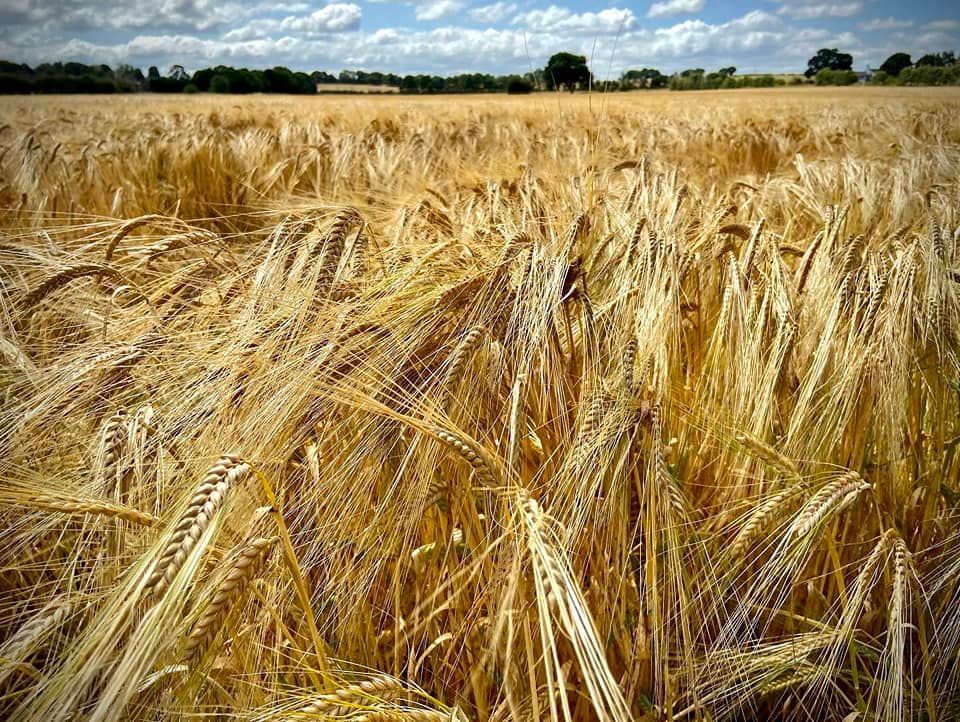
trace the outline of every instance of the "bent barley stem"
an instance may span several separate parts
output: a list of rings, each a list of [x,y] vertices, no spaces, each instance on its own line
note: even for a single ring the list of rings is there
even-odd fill
[[[260,481],[266,498],[271,508],[279,533],[285,563],[292,578],[299,602],[305,617],[314,648],[317,664],[325,682],[330,681],[330,667],[316,621],[309,595],[283,515],[280,503],[268,478],[258,469],[251,464],[251,469]]]

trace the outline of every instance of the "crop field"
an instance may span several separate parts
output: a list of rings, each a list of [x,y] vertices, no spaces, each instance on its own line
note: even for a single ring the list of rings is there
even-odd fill
[[[26,722],[144,720],[439,722],[690,720],[946,721],[960,715],[960,91],[899,88],[801,88],[697,93],[537,94],[526,97],[24,97],[4,100],[0,120],[0,718]]]

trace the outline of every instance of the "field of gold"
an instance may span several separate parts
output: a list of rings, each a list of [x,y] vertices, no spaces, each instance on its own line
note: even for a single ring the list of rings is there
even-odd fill
[[[580,720],[956,720],[960,714],[960,92],[951,89],[788,90],[485,98],[321,97],[308,99],[207,97],[25,98],[5,100],[0,117],[0,718],[25,722],[200,719],[380,722]]]

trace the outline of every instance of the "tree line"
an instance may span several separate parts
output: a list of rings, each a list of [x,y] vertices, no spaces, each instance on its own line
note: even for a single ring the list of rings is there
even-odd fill
[[[835,49],[821,49],[808,63],[808,68],[805,75],[819,85],[850,85],[863,80],[872,84],[887,85],[960,85],[960,66],[954,52],[948,51],[923,55],[914,62],[909,54],[902,52],[893,53],[881,65],[879,69],[861,74],[855,73],[852,69],[853,59],[850,54],[840,52]]]
[[[201,69],[191,75],[180,65],[173,65],[165,76],[153,65],[145,76],[139,68],[123,64],[113,68],[106,65],[87,65],[75,62],[41,64],[33,68],[27,65],[0,61],[0,93],[77,93],[170,92],[267,93],[316,94],[316,83],[308,74],[279,67],[263,70],[252,70],[222,66]]]
[[[545,67],[522,75],[467,73],[450,76],[420,74],[403,76],[391,73],[344,70],[337,75],[320,70],[309,74],[279,66],[261,71],[221,65],[188,73],[182,65],[174,65],[163,75],[152,65],[145,76],[139,68],[124,64],[115,67],[68,62],[45,63],[34,67],[0,60],[0,93],[107,93],[140,92],[184,93],[204,92],[241,94],[256,93],[311,94],[341,91],[348,86],[387,86],[405,93],[427,94],[495,92],[521,94],[541,90],[594,90],[601,92],[664,88],[675,90],[729,89],[813,82],[819,85],[849,85],[863,80],[876,84],[927,85],[960,85],[960,64],[952,50],[922,56],[914,63],[908,53],[893,53],[870,78],[852,71],[853,56],[835,49],[822,49],[810,59],[803,78],[796,76],[789,80],[771,75],[737,75],[733,65],[710,72],[698,67],[667,75],[654,68],[629,69],[617,80],[595,81],[584,56],[563,52],[552,55]]]

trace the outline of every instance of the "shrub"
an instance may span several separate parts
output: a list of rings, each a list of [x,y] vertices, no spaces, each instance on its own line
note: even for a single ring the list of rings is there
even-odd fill
[[[827,85],[842,86],[854,84],[858,82],[858,78],[855,72],[848,70],[833,70],[826,68],[819,71],[814,78],[817,85]]]
[[[946,66],[918,65],[903,70],[898,77],[899,84],[906,85],[960,85],[960,65]]]

